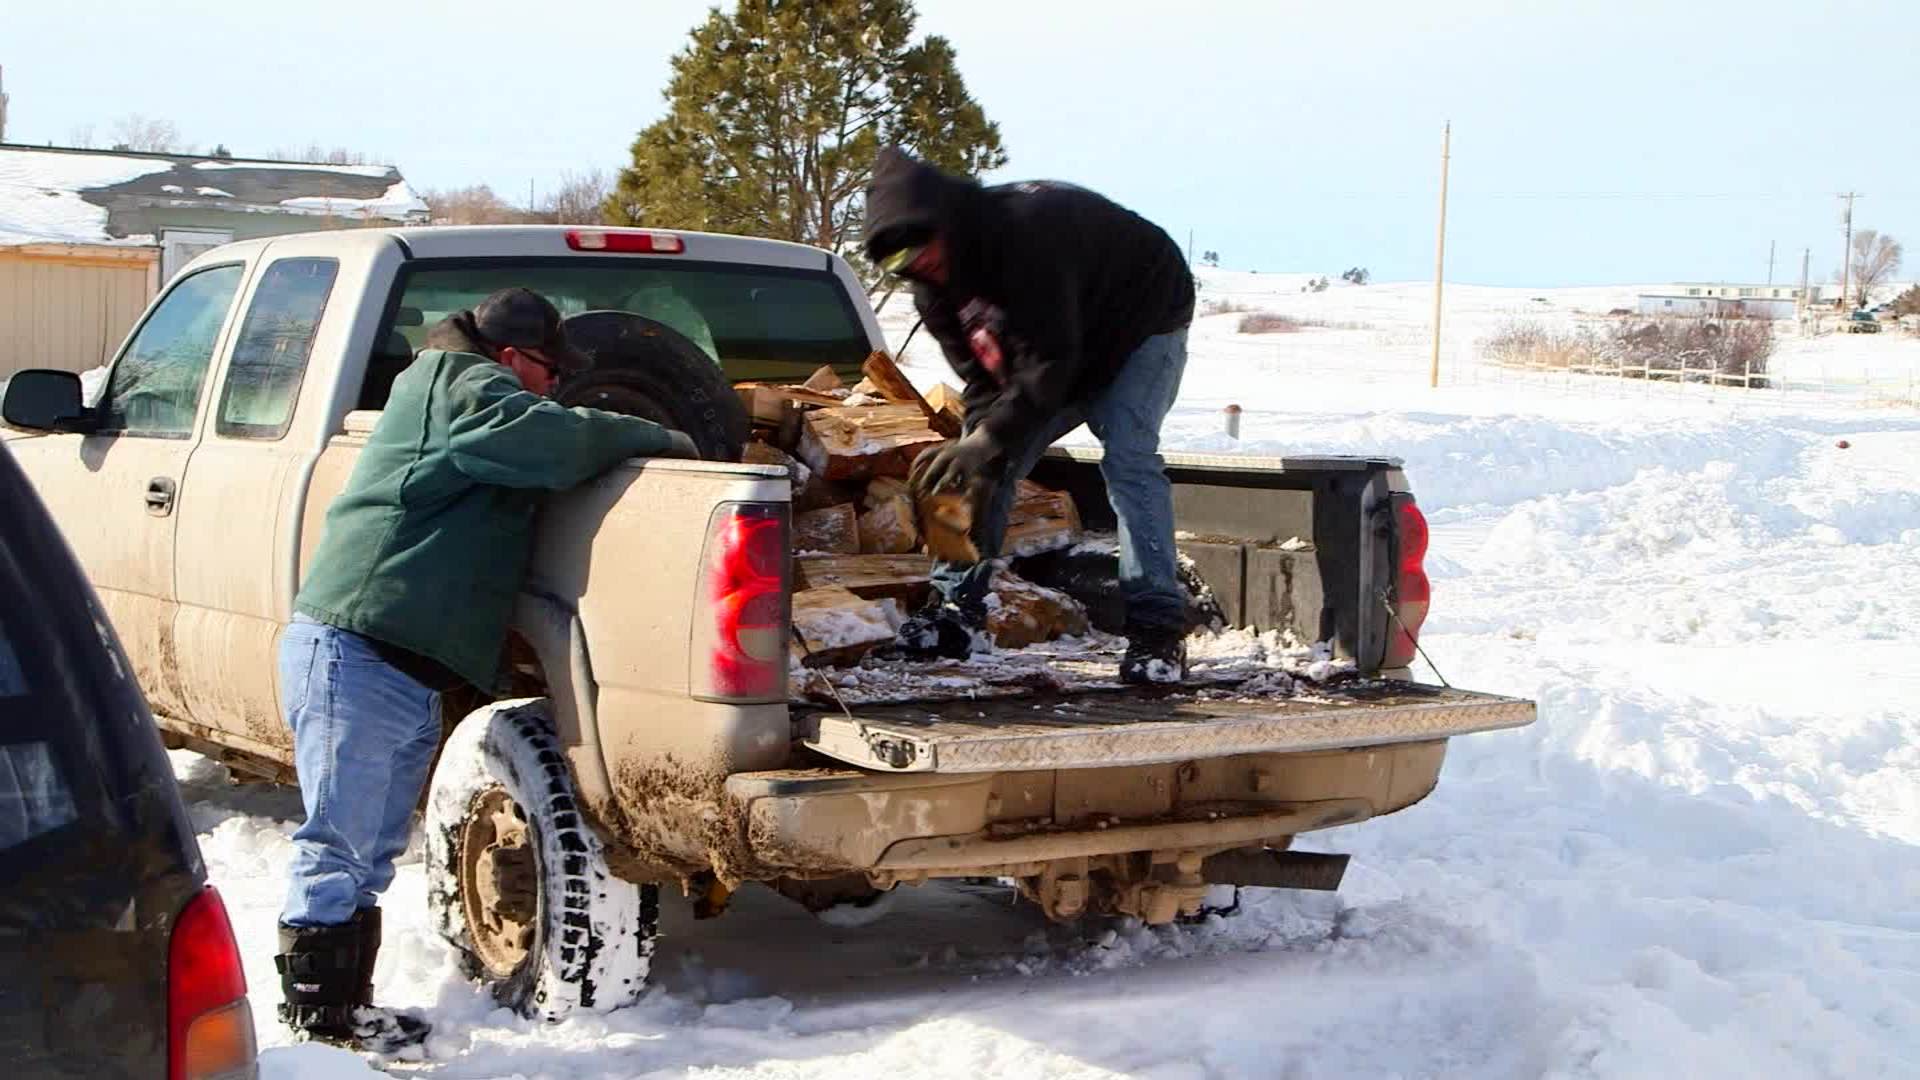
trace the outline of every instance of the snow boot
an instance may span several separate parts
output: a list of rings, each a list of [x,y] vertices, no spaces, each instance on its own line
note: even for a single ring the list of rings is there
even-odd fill
[[[972,610],[936,601],[902,622],[894,642],[874,650],[871,655],[882,661],[923,661],[939,659],[965,660],[975,652],[990,651],[990,645],[985,628],[985,609]]]
[[[1119,665],[1119,676],[1123,683],[1137,685],[1169,685],[1181,683],[1186,673],[1186,632],[1183,626],[1158,626],[1129,623],[1126,629],[1128,645]]]
[[[381,933],[379,908],[360,909],[350,922],[336,926],[279,928],[280,953],[275,959],[285,999],[278,1009],[281,1021],[306,1038],[364,1052],[390,1054],[424,1041],[431,1027],[421,1018],[372,1005],[372,975]]]

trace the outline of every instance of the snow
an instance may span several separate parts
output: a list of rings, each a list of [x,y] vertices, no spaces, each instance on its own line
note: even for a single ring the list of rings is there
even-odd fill
[[[372,199],[356,199],[325,197],[302,197],[284,200],[278,204],[281,209],[288,212],[340,217],[369,218],[376,217],[404,221],[411,215],[426,214],[428,206],[404,180],[392,184],[382,196]]]
[[[154,241],[148,235],[115,239],[106,235],[107,210],[81,199],[81,190],[115,185],[172,168],[170,160],[99,154],[44,152],[10,147],[0,155],[0,247],[33,244],[86,244],[149,245]]]
[[[204,186],[200,186],[195,189],[197,194],[206,197],[229,198],[235,197],[229,192],[216,187]]]
[[[432,1014],[431,1072],[449,1077],[982,1077],[1907,1077],[1920,1075],[1920,549],[1920,411],[1812,389],[1745,393],[1491,372],[1472,362],[1481,329],[1525,312],[1626,307],[1636,289],[1506,290],[1451,287],[1443,386],[1426,388],[1428,289],[1390,284],[1299,294],[1300,275],[1205,273],[1206,298],[1228,291],[1278,311],[1346,326],[1254,337],[1236,334],[1236,313],[1199,318],[1180,401],[1166,428],[1169,449],[1267,454],[1336,451],[1398,454],[1431,521],[1434,604],[1421,641],[1452,683],[1539,701],[1535,726],[1454,740],[1437,791],[1407,812],[1303,838],[1300,847],[1355,856],[1339,894],[1244,893],[1242,913],[1194,927],[1050,926],[989,884],[907,888],[888,917],[859,930],[829,926],[762,889],[743,890],[725,919],[695,922],[678,896],[667,896],[654,987],[633,1009],[543,1026],[510,1017],[463,979],[428,930],[417,846],[387,898],[389,940],[376,977],[382,1001]],[[300,803],[288,790],[225,787],[219,767],[176,753],[202,844],[242,939],[269,1078],[365,1076],[339,1054],[300,1048],[274,1022],[273,925]],[[1788,338],[1777,360],[1788,370],[1909,371],[1920,342],[1890,334]],[[1253,653],[1252,634],[1196,642],[1194,666]],[[923,385],[951,378],[922,334],[907,369]],[[1241,441],[1220,432],[1226,404],[1245,407]],[[912,323],[897,299],[882,322],[896,342]]]
[[[347,165],[316,163],[306,163],[233,160],[229,161],[197,161],[192,167],[198,170],[214,171],[236,169],[270,169],[274,171],[301,171],[324,172],[367,177],[386,177],[394,171],[389,165]]]

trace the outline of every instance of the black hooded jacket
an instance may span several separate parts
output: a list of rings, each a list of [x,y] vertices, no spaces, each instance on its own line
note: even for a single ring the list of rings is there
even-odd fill
[[[980,426],[1003,448],[1110,385],[1127,357],[1148,337],[1181,329],[1191,321],[1194,299],[1192,275],[1178,246],[1163,229],[1096,193],[1060,182],[1030,182],[992,187],[949,175],[889,147],[880,156],[866,203],[866,242],[872,255],[891,231],[936,231],[944,238],[949,272],[945,286],[914,283],[915,306],[954,369],[964,378],[969,428]]]

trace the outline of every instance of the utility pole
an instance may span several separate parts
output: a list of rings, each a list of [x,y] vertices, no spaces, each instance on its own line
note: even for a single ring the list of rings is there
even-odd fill
[[[1193,264],[1194,248],[1194,230],[1190,227],[1189,234],[1189,241],[1186,254],[1189,267]]]
[[[1845,201],[1846,205],[1843,213],[1845,244],[1843,248],[1842,279],[1840,298],[1842,310],[1846,309],[1850,280],[1851,242],[1853,227],[1853,204],[1858,194],[1850,191],[1837,196]]]
[[[1430,388],[1438,388],[1440,363],[1446,217],[1450,152],[1450,122],[1443,128],[1443,139],[1436,250],[1435,291],[1433,321],[1433,336],[1430,367]]]
[[[4,90],[3,68],[0,68],[0,143],[5,143],[8,97]]]
[[[1803,315],[1812,303],[1809,280],[1810,264],[1810,248],[1803,248],[1803,258],[1800,279],[1800,300],[1798,309]]]
[[[1767,285],[1772,286],[1774,279],[1774,275],[1776,248],[1777,241],[1770,239],[1769,248],[1768,270],[1767,279]]]

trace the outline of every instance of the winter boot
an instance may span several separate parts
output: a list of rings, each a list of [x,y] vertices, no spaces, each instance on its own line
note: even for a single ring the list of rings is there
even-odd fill
[[[1186,673],[1186,632],[1183,626],[1157,626],[1129,623],[1126,629],[1128,645],[1118,668],[1122,683],[1141,685],[1181,683]]]
[[[372,971],[378,948],[380,924],[378,909],[364,909],[346,924],[320,927],[279,927],[280,954],[274,959],[282,981],[284,1000],[278,1011],[281,1021],[307,1038],[362,1051],[390,1053],[423,1040],[430,1028],[423,1020],[371,1005]]]
[[[871,656],[884,661],[922,661],[938,659],[966,659],[976,651],[989,651],[990,645],[985,629],[985,611],[936,601],[901,623],[894,642],[874,650]]]

